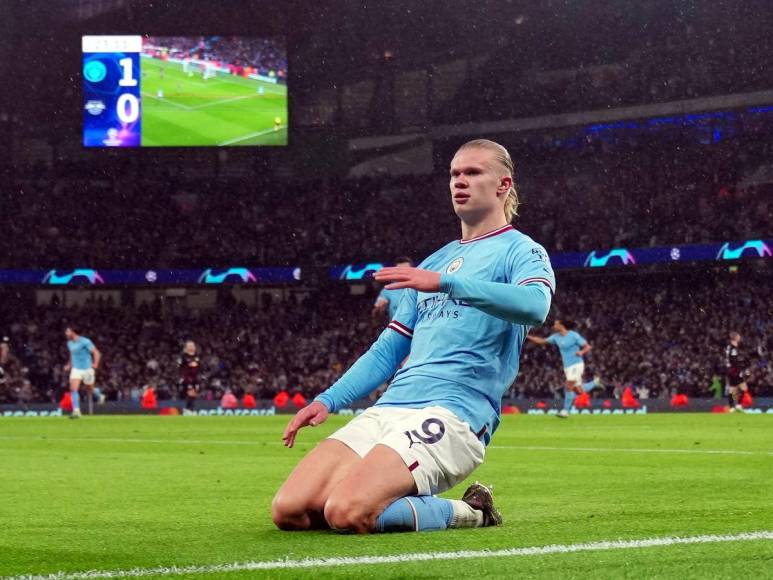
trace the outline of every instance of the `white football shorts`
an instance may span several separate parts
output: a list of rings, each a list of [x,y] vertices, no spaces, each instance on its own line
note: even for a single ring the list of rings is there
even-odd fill
[[[568,382],[572,382],[578,384],[578,385],[582,383],[582,379],[585,367],[584,362],[579,362],[564,368],[565,375]]]
[[[413,475],[419,495],[433,495],[450,489],[468,477],[484,460],[485,446],[472,430],[469,424],[461,420],[451,411],[439,406],[417,409],[398,407],[375,406],[368,409],[329,437],[344,443],[361,457],[365,457],[375,445],[382,444],[397,452]]]
[[[95,383],[95,373],[93,368],[85,369],[78,369],[72,368],[70,372],[70,380],[81,380],[85,385],[89,386],[93,386]]]

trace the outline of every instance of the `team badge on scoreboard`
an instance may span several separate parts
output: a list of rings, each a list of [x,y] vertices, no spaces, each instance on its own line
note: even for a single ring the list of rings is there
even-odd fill
[[[106,110],[106,106],[104,102],[100,100],[90,100],[86,102],[85,108],[91,115],[98,116]]]
[[[453,274],[461,268],[464,262],[464,257],[459,257],[454,259],[448,267],[446,272],[449,274]]]

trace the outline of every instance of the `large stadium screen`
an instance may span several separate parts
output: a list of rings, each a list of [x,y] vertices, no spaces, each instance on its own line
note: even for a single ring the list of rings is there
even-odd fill
[[[82,37],[83,67],[83,142],[86,147],[271,146],[286,145],[288,140],[287,57],[284,42],[268,38],[213,36],[182,37],[120,36],[91,36]]]

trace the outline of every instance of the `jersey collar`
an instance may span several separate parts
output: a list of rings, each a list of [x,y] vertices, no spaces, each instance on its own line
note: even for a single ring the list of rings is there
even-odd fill
[[[466,244],[470,243],[484,239],[496,236],[510,230],[515,228],[509,224],[497,229],[477,236],[466,240],[459,240],[459,244]]]

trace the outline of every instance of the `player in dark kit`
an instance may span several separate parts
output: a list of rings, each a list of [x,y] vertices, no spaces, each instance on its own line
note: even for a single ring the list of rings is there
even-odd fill
[[[725,349],[726,384],[729,407],[731,411],[742,411],[743,409],[741,402],[744,393],[748,391],[748,386],[746,382],[746,376],[748,375],[747,362],[740,348],[741,335],[735,331],[730,333],[730,340]]]
[[[195,403],[197,399],[199,390],[199,380],[198,375],[200,367],[200,358],[197,353],[196,344],[192,341],[186,341],[182,354],[178,359],[180,377],[179,381],[181,394],[184,394],[186,399],[185,409],[191,411],[195,410]]]

